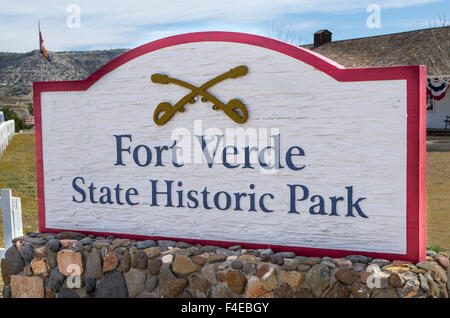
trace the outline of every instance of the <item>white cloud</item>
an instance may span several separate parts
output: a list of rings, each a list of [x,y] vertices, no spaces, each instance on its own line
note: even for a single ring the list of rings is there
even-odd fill
[[[310,13],[339,13],[364,12],[368,4],[375,2],[383,8],[399,8],[440,1],[442,0],[384,0],[380,1],[340,0],[323,0],[319,2],[315,0],[177,0],[154,1],[124,0],[69,0],[63,1],[37,0],[3,1],[0,5],[0,26],[2,30],[0,37],[0,51],[28,51],[38,47],[36,21],[41,19],[41,25],[48,49],[53,51],[77,48],[96,48],[129,47],[172,34],[206,30],[231,30],[258,33],[262,32],[254,26],[277,20],[283,20],[283,16]],[[70,29],[66,26],[67,6],[74,3],[81,7],[81,29]],[[321,21],[310,21],[295,22],[288,28],[294,30],[319,26]]]

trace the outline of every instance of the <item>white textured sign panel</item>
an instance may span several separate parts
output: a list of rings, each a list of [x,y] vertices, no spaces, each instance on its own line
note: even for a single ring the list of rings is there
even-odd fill
[[[43,228],[212,241],[395,254],[407,255],[407,79],[365,80],[343,80],[333,75],[335,64],[330,64],[328,73],[320,69],[309,59],[299,59],[278,50],[246,43],[209,40],[168,45],[139,54],[116,67],[107,70],[85,89],[71,89],[70,81],[62,83],[64,89],[44,90],[40,92],[40,116],[42,161],[40,221]],[[205,90],[224,104],[233,99],[240,100],[248,112],[246,123],[236,123],[222,110],[213,110],[214,100],[197,95],[192,103],[184,104],[184,112],[177,111],[164,125],[155,125],[154,114],[157,106],[164,101],[174,105],[192,90],[172,83],[166,85],[151,81],[152,74],[164,74],[199,87],[213,78],[243,64],[249,71],[243,76],[226,79]]]

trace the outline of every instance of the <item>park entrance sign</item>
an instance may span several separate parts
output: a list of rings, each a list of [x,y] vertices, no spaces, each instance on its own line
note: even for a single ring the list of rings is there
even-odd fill
[[[104,66],[84,81],[34,82],[39,220],[40,232],[71,230],[94,234],[157,239],[167,238],[195,243],[229,246],[238,244],[250,248],[268,248],[293,251],[305,255],[325,255],[335,257],[358,253],[376,257],[403,259],[418,261],[425,258],[425,67],[410,66],[362,69],[347,69],[313,52],[271,39],[247,34],[223,32],[206,32],[174,36],[152,42],[125,53]]]

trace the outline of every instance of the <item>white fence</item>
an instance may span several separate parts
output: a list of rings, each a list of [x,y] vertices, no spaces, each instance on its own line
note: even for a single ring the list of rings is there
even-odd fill
[[[2,154],[11,140],[14,134],[15,130],[15,125],[14,120],[10,120],[5,122],[0,123],[0,155]]]
[[[12,193],[10,189],[2,189],[0,199],[0,208],[2,212],[3,218],[4,248],[0,248],[0,259],[4,257],[4,254],[7,249],[12,246],[12,239],[23,235],[22,219],[21,206],[21,199],[17,197],[12,197]]]

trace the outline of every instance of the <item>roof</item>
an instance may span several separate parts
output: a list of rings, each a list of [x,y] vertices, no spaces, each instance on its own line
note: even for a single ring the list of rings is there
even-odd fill
[[[307,45],[303,45],[302,47],[309,49],[333,60],[347,68],[374,67],[389,66],[412,65],[426,65],[428,70],[428,75],[437,75],[450,74],[450,63],[449,59],[450,41],[450,26],[445,27],[432,28],[385,35],[353,39],[328,42],[314,49],[313,44]]]

